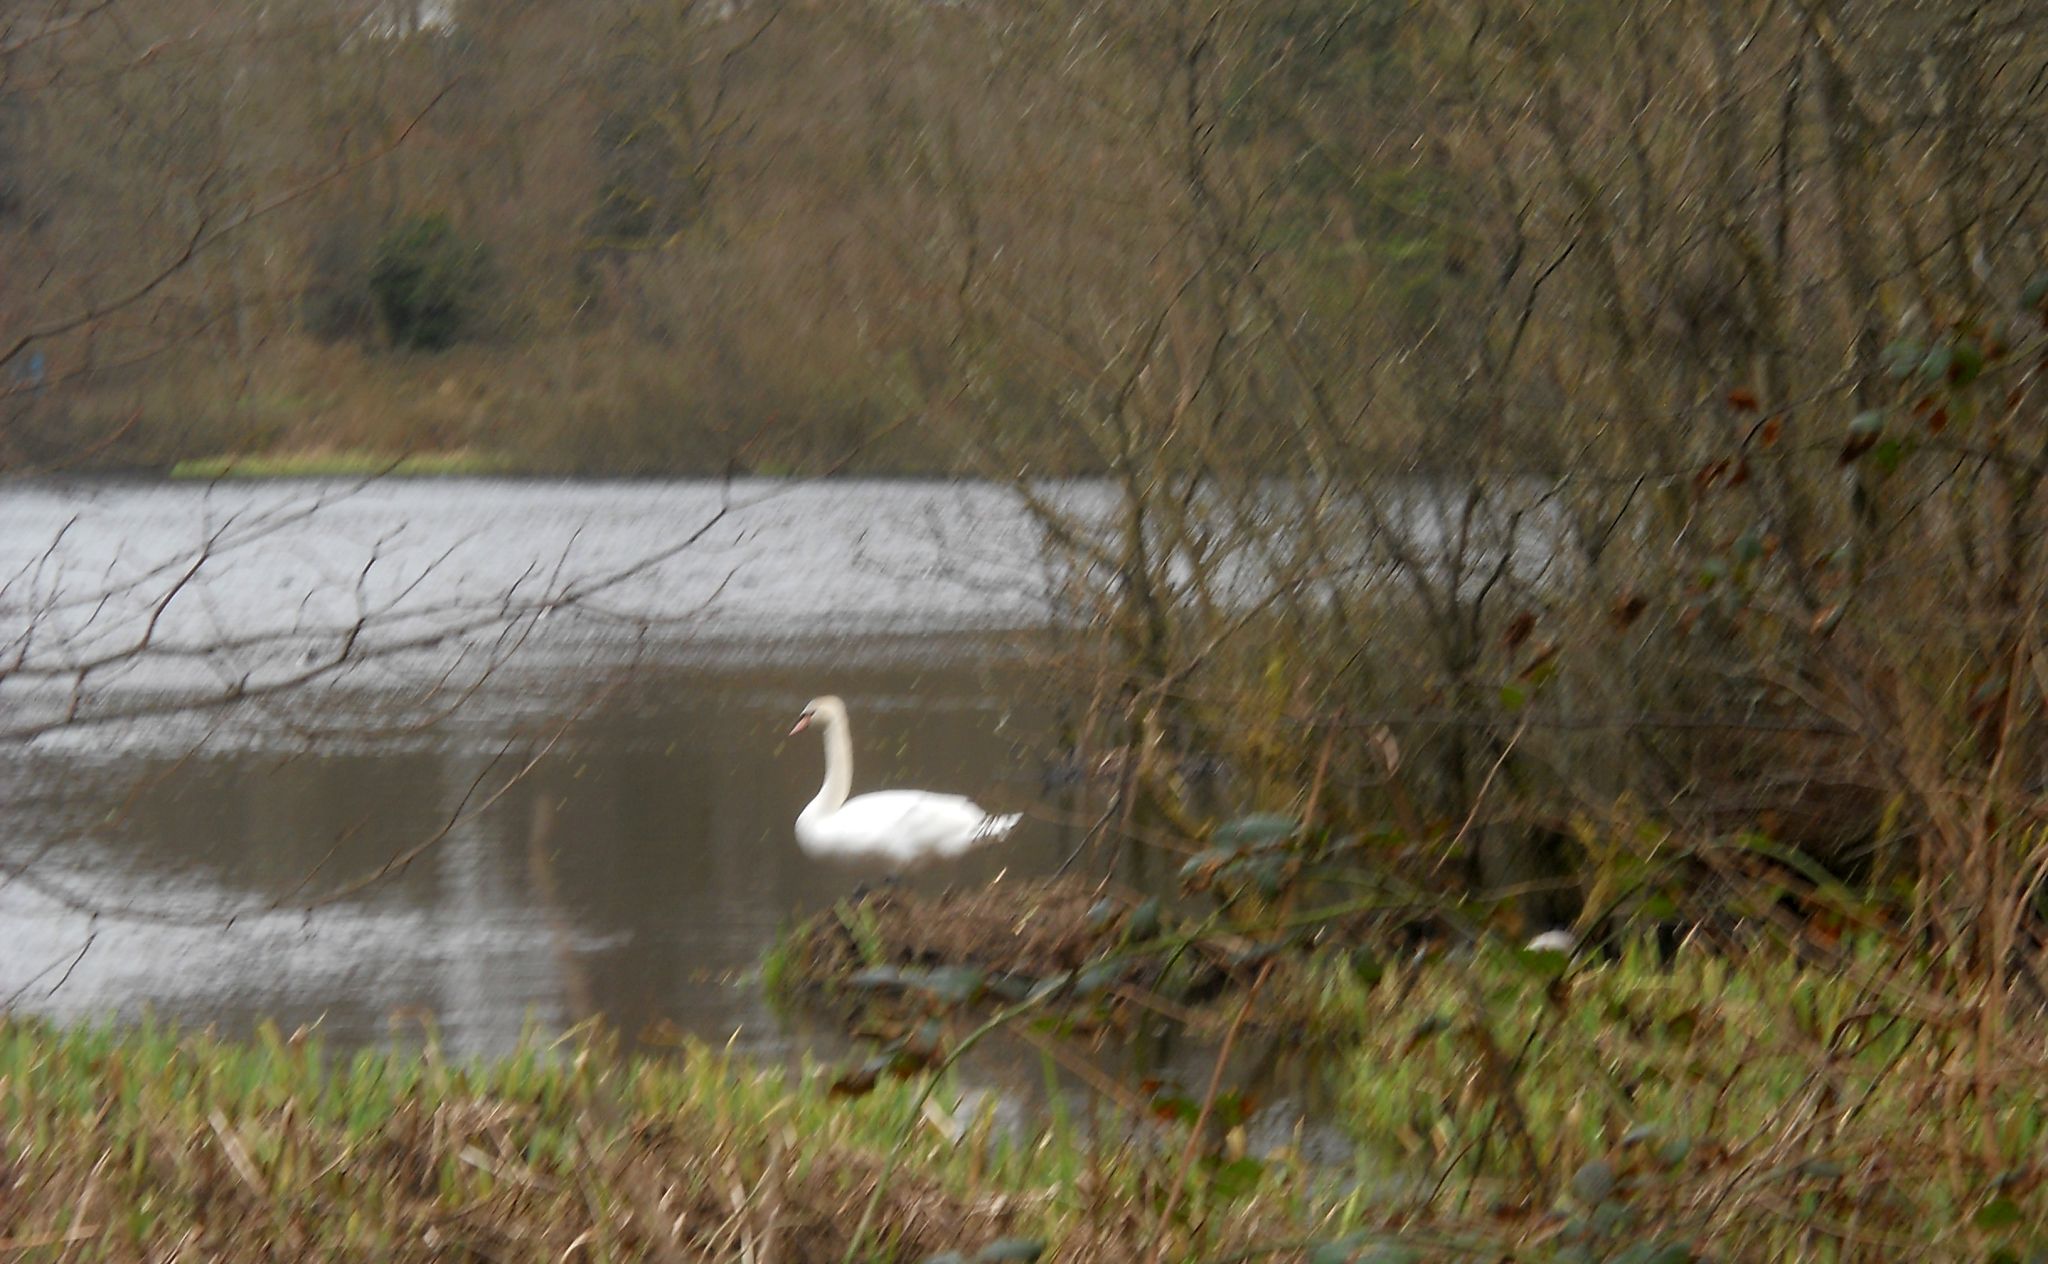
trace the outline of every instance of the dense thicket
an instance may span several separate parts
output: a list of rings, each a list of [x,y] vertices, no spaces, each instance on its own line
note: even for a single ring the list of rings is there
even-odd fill
[[[1310,813],[1308,848],[1360,845],[1419,888],[1532,889],[1571,875],[1549,917],[1671,910],[1764,875],[1813,895],[1850,883],[1867,898],[1830,915],[1904,918],[1984,978],[2029,971],[2042,914],[2044,697],[2040,650],[2043,410],[2048,28],[2031,8],[1777,3],[1527,7],[1446,1],[1413,6],[1302,4],[1099,10],[1054,34],[1011,25],[1015,92],[1045,137],[1090,133],[1120,146],[1100,191],[1002,181],[1003,149],[967,143],[946,188],[982,190],[951,219],[959,259],[956,417],[963,431],[988,426],[1015,380],[1067,369],[1056,406],[1122,492],[1115,531],[1064,535],[1084,567],[1076,601],[1119,636],[1099,657],[1128,802],[1183,830],[1200,807],[1174,755],[1226,752],[1236,796]]]

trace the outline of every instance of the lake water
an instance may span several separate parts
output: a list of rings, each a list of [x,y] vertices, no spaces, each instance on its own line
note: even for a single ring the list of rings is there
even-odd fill
[[[1045,687],[1046,576],[1028,517],[998,488],[921,484],[390,482],[196,485],[95,482],[15,484],[0,494],[0,734],[0,1004],[69,1019],[156,1013],[237,1030],[261,1018],[320,1025],[338,1043],[377,1041],[430,1015],[448,1048],[479,1053],[507,1048],[529,1022],[552,1028],[597,1011],[630,1033],[661,1023],[758,1051],[786,1050],[797,1038],[744,977],[782,926],[848,892],[863,876],[808,861],[794,848],[789,825],[823,774],[816,738],[784,736],[805,698],[842,693],[855,716],[857,788],[899,783],[971,793],[989,807],[1033,814],[1012,840],[920,881],[966,883],[1049,871],[1072,843],[1040,791],[1054,693]]]

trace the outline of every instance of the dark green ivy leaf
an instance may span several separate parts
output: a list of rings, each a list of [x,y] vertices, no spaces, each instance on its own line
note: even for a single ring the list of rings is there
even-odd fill
[[[1619,1182],[1612,1165],[1606,1159],[1594,1159],[1581,1166],[1570,1180],[1570,1190],[1574,1197],[1587,1206],[1595,1206],[1613,1194]]]
[[[1974,1226],[1984,1230],[2001,1230],[2020,1223],[2024,1220],[2024,1214],[2016,1202],[2009,1197],[2001,1197],[1991,1201],[1979,1210],[1973,1218]]]

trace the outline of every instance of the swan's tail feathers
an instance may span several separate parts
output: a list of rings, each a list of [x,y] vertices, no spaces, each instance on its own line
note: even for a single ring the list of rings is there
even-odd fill
[[[956,835],[938,848],[937,854],[949,857],[955,857],[1000,840],[1010,833],[1022,819],[1022,814],[1007,814],[1001,815],[986,814],[965,833]]]
[[[976,834],[982,841],[990,841],[1004,837],[1013,830],[1022,819],[1022,813],[988,816]]]
[[[961,851],[977,848],[999,840],[1009,834],[1022,819],[1022,814],[1005,814],[1001,815],[986,815],[965,840]]]

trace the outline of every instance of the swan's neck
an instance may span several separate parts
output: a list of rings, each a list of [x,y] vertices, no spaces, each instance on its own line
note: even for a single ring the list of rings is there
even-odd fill
[[[850,791],[852,764],[852,746],[848,727],[843,721],[826,725],[823,732],[826,763],[825,779],[822,788],[808,810],[813,813],[831,813],[843,805]]]

